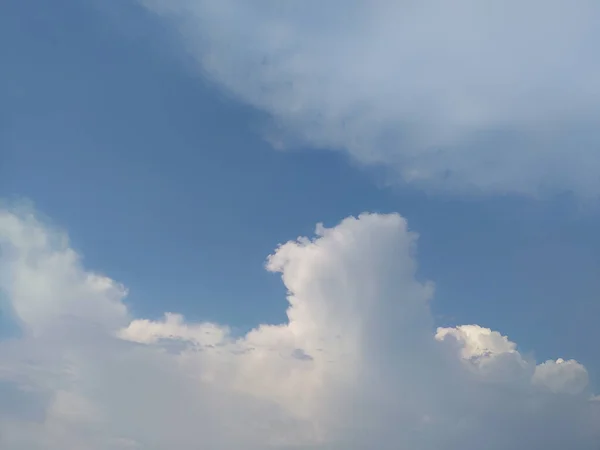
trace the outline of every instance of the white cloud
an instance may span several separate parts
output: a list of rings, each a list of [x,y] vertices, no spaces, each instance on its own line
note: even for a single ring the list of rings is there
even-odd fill
[[[289,293],[288,323],[259,326],[244,336],[233,336],[224,325],[188,322],[178,314],[168,314],[160,321],[132,318],[122,302],[126,291],[118,283],[85,270],[64,234],[44,225],[31,214],[5,209],[0,210],[0,284],[24,330],[20,336],[0,341],[0,448],[19,450],[208,448],[215,449],[397,449],[504,449],[508,448],[593,449],[600,441],[597,402],[591,401],[585,367],[574,361],[550,361],[537,365],[521,356],[516,345],[500,333],[474,325],[434,330],[429,304],[434,288],[416,278],[415,246],[417,237],[399,215],[366,214],[346,219],[333,228],[317,227],[315,239],[302,238],[282,245],[267,259],[267,270],[280,273]]]
[[[79,256],[68,244],[68,238],[63,234],[40,228],[32,214],[25,212],[20,217],[0,209],[0,241],[12,244],[3,248],[3,260],[5,264],[0,273],[0,281],[10,299],[17,316],[28,330],[35,334],[41,334],[47,326],[56,325],[59,320],[82,319],[99,322],[103,326],[117,327],[127,320],[126,309],[122,302],[126,294],[125,288],[107,277],[83,270]],[[86,299],[85,303],[80,302],[82,298]]]
[[[530,382],[535,369],[534,365],[524,359],[517,350],[516,344],[498,332],[475,325],[465,325],[454,328],[437,328],[436,339],[442,342],[453,340],[458,346],[460,356],[466,364],[467,367],[485,378],[497,381],[524,382]]]
[[[344,150],[363,163],[386,163],[405,180],[426,188],[458,191],[509,192],[531,194],[557,189],[570,189],[587,196],[600,193],[600,126],[600,65],[595,44],[599,39],[600,3],[586,0],[570,4],[560,0],[508,0],[498,3],[464,0],[455,1],[339,0],[324,2],[297,0],[282,1],[270,0],[138,0],[153,11],[170,18],[181,33],[185,49],[195,57],[203,73],[230,94],[270,114],[275,119],[268,138],[279,146],[303,144]]]
[[[560,358],[555,361],[550,360],[536,366],[533,378],[533,382],[550,390],[555,393],[579,394],[587,387],[589,381],[587,370],[581,364],[574,360],[566,361]]]

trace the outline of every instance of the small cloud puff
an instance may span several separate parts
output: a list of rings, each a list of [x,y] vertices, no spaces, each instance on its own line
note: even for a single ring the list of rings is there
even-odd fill
[[[555,361],[550,360],[536,366],[533,378],[534,383],[547,388],[554,393],[579,394],[585,390],[589,381],[588,373],[584,366],[574,360],[565,361],[564,359],[560,358]]]
[[[64,234],[45,225],[32,215],[3,208],[0,212],[0,286],[12,305],[23,330],[20,336],[0,341],[0,391],[5,399],[0,410],[0,447],[14,449],[194,449],[371,449],[480,449],[533,448],[582,450],[597,447],[600,427],[596,401],[591,402],[586,369],[578,362],[559,359],[538,364],[521,356],[515,343],[499,333],[476,325],[434,329],[430,306],[434,286],[417,280],[415,254],[417,236],[400,215],[365,214],[345,219],[334,228],[317,227],[316,236],[283,243],[268,259],[266,269],[280,274],[288,292],[288,320],[282,324],[258,326],[243,336],[234,336],[225,325],[187,322],[181,315],[168,313],[159,321],[133,317],[122,302],[127,290],[111,279],[86,270]]]

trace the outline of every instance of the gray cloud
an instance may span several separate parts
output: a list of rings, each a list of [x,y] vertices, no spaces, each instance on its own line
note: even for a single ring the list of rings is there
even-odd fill
[[[595,45],[599,40],[600,3],[588,0],[569,3],[558,0],[509,0],[494,4],[470,0],[454,1],[338,0],[326,2],[311,1],[239,0],[139,0],[151,10],[167,18],[181,33],[183,47],[195,58],[202,73],[229,94],[268,113],[274,119],[266,137],[277,146],[307,145],[342,150],[364,164],[386,164],[400,179],[426,189],[459,192],[506,192],[533,195],[570,189],[583,196],[596,196],[600,191],[600,63]]]

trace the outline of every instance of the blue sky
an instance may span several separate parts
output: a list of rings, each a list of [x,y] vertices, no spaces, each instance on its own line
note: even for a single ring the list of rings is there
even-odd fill
[[[295,149],[274,149],[264,135],[271,114],[281,106],[259,108],[242,86],[229,90],[202,77],[169,22],[133,2],[101,2],[66,0],[25,2],[8,0],[0,8],[0,42],[3,68],[0,72],[0,197],[9,202],[32,201],[37,212],[68,232],[73,247],[84,256],[84,265],[127,285],[129,292],[126,302],[133,316],[159,320],[165,311],[181,313],[191,322],[212,321],[245,331],[261,323],[280,323],[286,319],[285,289],[278,276],[265,270],[266,257],[280,244],[299,236],[312,235],[317,222],[332,228],[346,217],[366,211],[378,213],[398,212],[407,219],[409,228],[418,233],[418,280],[432,280],[437,288],[431,305],[436,327],[478,323],[509,336],[525,354],[534,354],[538,362],[553,358],[576,359],[587,367],[592,386],[600,386],[600,370],[596,326],[600,311],[600,241],[597,233],[600,217],[591,193],[596,186],[586,182],[583,201],[577,185],[558,185],[557,192],[535,199],[523,192],[530,188],[519,173],[502,181],[520,186],[515,190],[485,187],[474,195],[438,183],[431,189],[418,183],[391,182],[386,170],[363,165],[370,158],[388,163],[379,156],[326,149],[344,145],[344,140],[327,136],[299,143]],[[287,116],[295,136],[307,119]],[[473,169],[458,175],[479,183]],[[1,327],[10,327],[5,317]]]

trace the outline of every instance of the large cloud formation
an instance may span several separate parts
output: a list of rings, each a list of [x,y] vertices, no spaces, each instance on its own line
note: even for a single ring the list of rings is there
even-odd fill
[[[333,228],[317,227],[314,239],[303,238],[283,244],[268,258],[267,269],[280,274],[288,292],[288,322],[277,325],[260,325],[242,337],[232,334],[226,326],[210,323],[189,323],[180,315],[169,313],[157,321],[132,317],[124,303],[126,288],[109,278],[86,270],[64,233],[41,222],[30,210],[0,209],[0,287],[8,310],[20,327],[18,335],[0,340],[0,448],[13,450],[112,449],[315,449],[505,449],[510,448],[596,450],[600,441],[599,403],[590,395],[586,369],[576,361],[559,359],[537,364],[520,354],[515,344],[499,333],[473,324],[435,330],[429,307],[434,287],[416,278],[415,247],[417,238],[400,215],[365,214],[347,218]]]
[[[293,146],[298,144],[346,150],[359,163],[384,163],[403,180],[428,189],[456,192],[505,192],[532,195],[569,189],[587,197],[600,194],[600,60],[595,47],[600,38],[600,3],[590,0],[568,3],[561,0],[505,0],[501,2],[459,1],[339,0],[327,1],[281,0],[138,0],[152,11],[170,19],[181,33],[183,45],[195,58],[204,74],[233,96],[268,113],[275,120],[267,135],[276,145]]]

